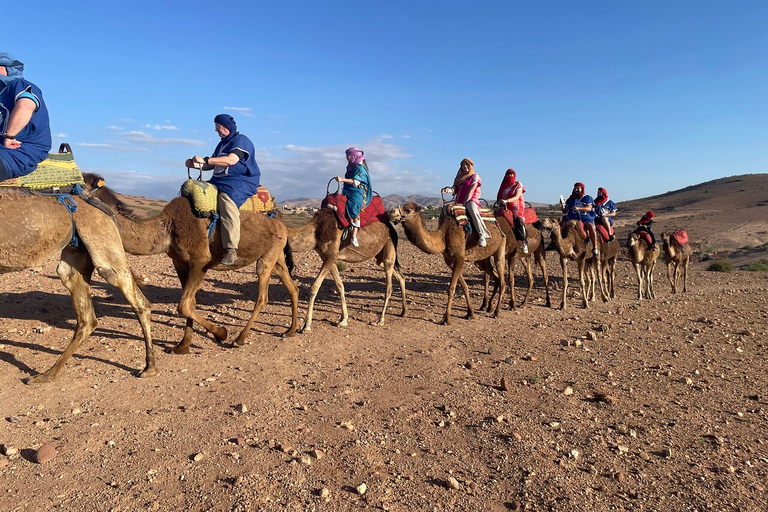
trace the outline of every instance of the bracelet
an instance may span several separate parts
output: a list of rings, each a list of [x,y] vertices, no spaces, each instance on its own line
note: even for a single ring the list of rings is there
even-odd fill
[[[5,138],[4,139],[16,140],[16,136],[14,135],[10,135],[6,133],[4,133],[1,135]]]
[[[208,165],[209,157],[207,157],[207,156],[203,158],[205,166],[206,165]]]

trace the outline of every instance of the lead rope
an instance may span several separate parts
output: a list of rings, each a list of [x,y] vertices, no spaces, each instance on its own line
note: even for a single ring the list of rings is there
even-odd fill
[[[77,206],[71,197],[67,195],[58,195],[57,198],[60,203],[65,206],[69,213],[71,218],[72,228],[72,238],[69,244],[71,247],[78,249],[80,248],[80,241],[77,235],[75,223],[73,213],[76,212]]]

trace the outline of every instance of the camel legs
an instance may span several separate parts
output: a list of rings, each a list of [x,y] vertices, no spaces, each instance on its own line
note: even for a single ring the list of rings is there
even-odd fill
[[[273,271],[277,274],[281,282],[289,292],[291,302],[292,316],[291,326],[284,336],[289,337],[295,334],[297,326],[298,300],[298,289],[292,279],[285,263],[284,256],[281,252],[276,262],[265,261],[262,258],[257,261],[256,269],[258,278],[258,296],[251,315],[248,321],[235,339],[235,343],[239,346],[244,345],[255,321],[255,319],[268,302],[269,281]]]
[[[452,274],[448,292],[448,299],[445,313],[443,318],[440,323],[443,325],[450,325],[450,319],[455,290],[457,282],[461,282],[462,288],[467,300],[468,314],[468,318],[474,318],[474,314],[472,310],[470,300],[468,288],[464,279],[461,274],[463,269],[464,260],[459,258],[452,262]]]
[[[330,261],[330,259],[324,262],[311,288],[307,314],[302,327],[299,332],[306,333],[311,332],[311,326],[313,315],[314,303],[320,287],[327,274],[333,265],[335,268],[335,259]],[[345,308],[346,305],[342,294],[342,308]]]
[[[94,312],[91,292],[90,281],[94,267],[86,253],[78,253],[71,249],[65,249],[62,253],[62,258],[57,268],[57,273],[64,285],[70,293],[72,302],[76,317],[76,327],[72,339],[53,366],[43,373],[27,378],[24,383],[31,384],[38,384],[52,382],[69,359],[78,349],[82,343],[93,331],[98,323]]]
[[[667,265],[667,277],[672,289],[672,293],[676,295],[676,284],[678,276],[678,267],[676,263],[671,260]]]
[[[396,249],[393,243],[389,241],[376,257],[377,262],[384,268],[386,283],[386,288],[384,304],[380,318],[373,324],[378,326],[384,324],[385,320],[385,315],[392,292],[392,276],[394,274],[398,281],[400,286],[402,297],[402,310],[399,316],[404,317],[407,311],[406,300],[405,278],[400,271],[395,268],[396,256]]]
[[[546,267],[546,253],[543,251],[535,253],[535,257],[541,269],[546,298],[546,306],[551,308],[551,302],[550,295],[548,287],[548,273]],[[542,248],[543,246],[543,239],[542,241]]]
[[[683,293],[687,293],[687,280],[688,272],[689,258],[686,258],[682,264],[683,268],[682,272],[683,274],[682,278],[683,280]]]
[[[567,305],[566,301],[568,285],[567,264],[568,259],[562,255],[560,258],[562,272],[563,284],[563,291],[561,303],[559,309],[563,310],[567,310]]]
[[[197,313],[196,308],[196,294],[206,276],[206,272],[201,265],[195,265],[191,268],[184,263],[174,259],[173,262],[182,285],[182,296],[177,309],[179,314],[186,318],[186,322],[182,339],[172,351],[176,354],[188,354],[194,332],[193,327],[195,321],[214,336],[216,340],[221,342],[227,339],[228,334],[226,328],[213,323]]]
[[[337,326],[342,327],[348,327],[348,318],[349,318],[345,295],[345,290],[338,268],[335,263],[330,267],[330,271],[336,285],[340,297],[342,313],[338,322],[337,321]]]
[[[587,263],[585,259],[582,259],[577,262],[582,293],[582,299],[584,309],[589,309],[588,293],[586,279],[586,263]]]

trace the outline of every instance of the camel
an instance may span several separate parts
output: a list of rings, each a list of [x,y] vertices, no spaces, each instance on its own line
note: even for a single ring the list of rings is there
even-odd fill
[[[402,310],[399,316],[405,316],[407,311],[406,298],[405,279],[400,270],[396,252],[397,242],[397,234],[391,223],[375,222],[367,225],[360,230],[357,236],[360,243],[359,247],[352,246],[349,240],[342,242],[342,230],[338,228],[336,216],[329,208],[321,208],[308,223],[297,229],[289,229],[289,242],[293,251],[316,251],[323,263],[312,285],[307,315],[301,332],[311,332],[311,327],[315,300],[321,285],[330,270],[340,296],[342,313],[337,325],[345,328],[348,324],[348,313],[343,285],[336,262],[359,263],[375,257],[378,264],[383,267],[386,275],[386,289],[383,308],[380,317],[373,325],[383,325],[387,308],[392,292],[392,275],[396,277],[400,285],[402,297]]]
[[[689,261],[693,251],[689,243],[687,243],[681,248],[677,241],[670,237],[670,233],[663,233],[662,236],[663,243],[664,257],[667,269],[667,276],[672,288],[672,294],[677,293],[677,281],[682,267],[682,275],[683,281],[682,286],[682,292],[686,294],[687,288],[687,278]]]
[[[183,338],[172,351],[177,354],[187,354],[192,340],[194,322],[200,324],[220,342],[227,340],[228,333],[226,328],[211,321],[197,312],[195,296],[206,276],[208,270],[230,270],[243,268],[257,261],[258,296],[251,316],[235,340],[237,345],[244,344],[258,314],[266,305],[268,300],[268,287],[270,275],[274,272],[290,295],[292,311],[292,323],[283,336],[293,336],[297,330],[298,290],[290,275],[288,259],[291,263],[287,229],[281,220],[268,218],[261,212],[241,211],[241,237],[237,260],[235,266],[221,266],[220,262],[224,255],[218,225],[209,241],[209,220],[194,217],[188,198],[178,197],[169,202],[157,216],[140,220],[107,186],[93,188],[92,195],[105,203],[115,212],[118,226],[125,251],[135,255],[149,255],[165,253],[171,258],[182,287],[182,295],[177,311],[186,318]],[[92,187],[103,179],[99,176],[84,172],[86,184]]]
[[[627,243],[627,251],[631,262],[635,269],[638,280],[638,300],[655,298],[655,294],[653,290],[653,272],[655,264],[660,252],[658,245],[652,250],[645,239],[640,235],[636,233],[630,233]]]
[[[527,303],[529,295],[533,287],[532,255],[541,268],[546,296],[546,307],[552,307],[548,287],[548,276],[546,268],[546,254],[541,231],[537,227],[540,223],[532,224],[526,224],[526,235],[529,251],[526,255],[522,250],[522,242],[515,238],[512,227],[503,216],[499,216],[496,221],[506,237],[506,245],[505,250],[507,262],[507,268],[509,287],[511,294],[509,308],[516,311],[514,272],[515,266],[518,261],[522,263],[526,271],[528,282],[527,289],[523,300],[519,307],[523,308]],[[482,267],[483,263],[475,262],[485,273],[485,286],[484,299],[481,308],[490,312],[493,299],[497,291],[496,287],[488,298],[488,286],[491,275],[486,269]]]
[[[461,286],[467,301],[467,319],[474,319],[474,312],[471,306],[468,287],[462,273],[465,262],[474,262],[494,258],[494,263],[486,268],[493,268],[494,276],[500,288],[499,299],[494,312],[494,317],[499,318],[501,302],[505,289],[504,276],[505,248],[506,242],[502,232],[492,225],[487,226],[493,237],[487,241],[486,247],[479,247],[477,234],[472,234],[469,238],[465,237],[464,230],[451,218],[441,215],[439,221],[437,231],[427,231],[420,206],[413,202],[408,202],[403,206],[389,211],[390,220],[394,223],[402,223],[406,236],[410,242],[427,254],[442,254],[444,260],[453,272],[449,286],[447,307],[441,324],[450,325],[451,312],[457,281]]]
[[[94,270],[112,285],[120,289],[134,311],[142,328],[145,344],[145,367],[138,376],[149,377],[157,374],[151,335],[151,305],[138,288],[128,265],[117,228],[109,216],[79,197],[67,196],[76,209],[73,213],[53,195],[34,195],[13,191],[0,193],[0,215],[4,220],[0,237],[0,273],[14,272],[36,266],[60,253],[57,274],[71,295],[76,318],[76,326],[72,339],[53,366],[43,373],[29,377],[25,382],[29,384],[47,383],[53,381],[65,364],[97,326],[98,322],[94,311],[90,283]],[[72,247],[73,231],[76,233],[81,248]]]
[[[576,262],[581,286],[583,308],[589,308],[586,271],[587,261],[592,256],[592,243],[585,243],[575,221],[571,220],[565,223],[565,228],[561,230],[559,219],[555,218],[547,218],[542,221],[543,229],[551,231],[551,246],[559,253],[563,278],[563,294],[559,309],[567,310],[567,293],[568,285],[567,264],[568,260]],[[598,281],[602,290],[602,274],[601,263],[598,258],[595,262],[597,266]]]
[[[595,274],[598,272],[603,272],[597,282],[602,284],[601,289],[601,295],[604,302],[609,300],[615,298],[615,285],[614,281],[616,264],[620,251],[620,245],[617,239],[604,243],[600,244],[600,251],[599,255],[600,261],[598,266],[596,259],[589,253],[587,262],[589,271],[586,276],[588,279],[588,295],[591,301],[595,299]]]

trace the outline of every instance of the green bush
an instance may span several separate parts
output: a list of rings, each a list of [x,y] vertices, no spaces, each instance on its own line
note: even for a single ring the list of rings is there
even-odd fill
[[[747,265],[746,270],[751,271],[760,271],[764,272],[768,271],[768,261],[764,260],[762,260],[758,262],[749,263],[751,264]]]
[[[715,261],[709,265],[708,270],[718,272],[730,272],[734,269],[732,263],[725,261]]]
[[[347,266],[346,262],[342,261],[336,261],[336,264],[337,268],[340,272],[344,272],[347,268]]]

